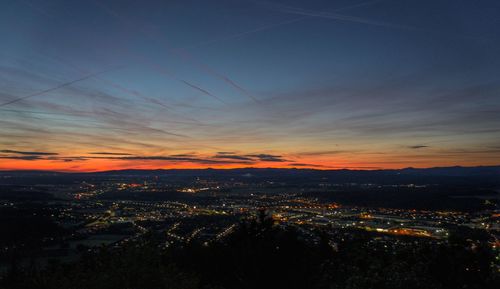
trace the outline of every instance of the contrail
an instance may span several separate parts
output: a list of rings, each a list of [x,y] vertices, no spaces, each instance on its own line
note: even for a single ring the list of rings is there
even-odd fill
[[[320,11],[308,10],[297,7],[286,5],[284,5],[266,1],[257,1],[271,7],[273,9],[284,13],[300,15],[311,17],[325,18],[330,19],[363,24],[386,27],[403,29],[414,30],[418,30],[417,28],[408,26],[378,21],[366,19],[358,17],[339,14],[335,12],[356,8],[363,6],[369,5],[385,0],[376,0],[372,1],[364,2],[341,8],[335,9],[334,12],[326,12]]]
[[[27,110],[22,110],[4,109],[0,109],[0,111],[16,113],[24,113],[35,114],[50,115],[67,116],[80,117],[82,118],[94,116],[96,114],[94,112],[82,111],[78,111],[74,113],[70,113],[50,112],[37,111]],[[213,126],[213,125],[202,123],[192,122],[178,121],[169,120],[165,121],[161,121],[166,123],[181,124],[197,126]],[[79,121],[90,122],[87,120],[81,120],[81,119],[77,121]],[[101,124],[101,122],[94,121],[97,123]]]
[[[131,132],[129,128],[118,127],[106,126],[98,125],[100,126],[88,126],[90,125],[85,126],[80,124],[77,124],[78,127],[83,128],[89,128],[106,129],[122,131],[125,131],[129,133]],[[156,132],[164,134],[171,136],[173,136],[185,138],[190,138],[189,136],[159,129],[149,127],[145,126],[146,127],[138,127],[142,129],[147,129]],[[49,118],[43,117],[45,118],[30,116],[20,116],[23,118],[41,120],[50,120],[66,122],[72,122],[72,120],[56,118]],[[83,120],[78,120],[78,122],[82,122],[91,123],[101,124],[101,123],[93,121]],[[74,127],[74,124],[69,124],[65,123],[63,124],[58,124],[58,126],[65,125],[63,126],[70,127]]]
[[[187,49],[196,48],[212,44],[221,41],[229,40],[239,38],[249,34],[253,34],[262,31],[268,30],[277,27],[290,24],[315,17],[311,15],[304,15],[304,16],[280,22],[270,24],[261,26],[254,29],[236,33],[226,36],[209,40],[196,44],[189,46],[184,47],[181,49]],[[375,0],[371,1],[368,1],[340,8],[335,9],[334,11],[340,11],[347,10],[369,5],[374,4],[378,2],[387,1],[385,0]],[[256,2],[260,4],[264,3],[269,6],[271,3],[259,1],[260,2]],[[273,7],[278,4],[272,3]]]
[[[351,22],[370,25],[386,27],[393,28],[407,29],[416,30],[416,28],[408,26],[400,25],[389,23],[370,20],[352,16],[343,15],[335,13],[318,11],[306,10],[295,8],[286,8],[288,9],[279,10],[286,13],[295,14],[314,17],[331,19],[336,20]]]
[[[249,34],[253,34],[262,31],[268,30],[277,27],[294,23],[315,17],[310,15],[303,15],[305,16],[295,18],[288,20],[284,21],[261,26],[254,29],[241,32],[222,37],[209,40],[196,44],[189,46],[184,47],[181,49],[187,49],[196,48],[212,44],[221,41],[229,40],[239,38]],[[348,10],[360,7],[374,4],[378,2],[387,1],[385,0],[375,0],[371,1],[367,1],[333,10],[337,12],[339,11]],[[263,3],[269,6],[271,3],[259,1],[258,4],[262,4]],[[272,3],[274,7],[278,4]]]
[[[225,104],[227,104],[222,99],[215,95],[202,88],[195,85],[184,80],[180,79],[180,81],[188,86],[193,88],[216,99],[221,102]]]
[[[223,37],[202,42],[194,45],[188,46],[181,48],[176,49],[185,53],[186,49],[195,48],[202,46],[209,45],[221,41],[239,38],[249,34],[257,33],[258,32],[268,30],[272,28],[294,23],[303,20],[315,17],[319,17],[318,15],[308,14],[302,14],[302,17],[295,18],[285,21],[270,24],[266,25],[250,30],[237,33]],[[221,79],[257,103],[260,103],[256,98],[245,89],[229,78],[215,71],[202,63],[198,62],[197,65],[204,70],[217,77]],[[352,9],[373,4],[379,2],[386,0],[372,0],[336,9],[334,11],[339,11]],[[189,57],[192,62],[195,61],[192,57]],[[351,17],[350,20],[353,21],[355,17]],[[266,4],[270,4],[268,1]],[[299,14],[297,13],[291,13],[294,14]],[[173,50],[174,52],[177,50]]]
[[[253,96],[245,89],[232,80],[228,77],[222,74],[217,72],[209,67],[207,65],[196,60],[192,56],[186,57],[184,55],[180,55],[180,51],[166,47],[167,51],[174,53],[179,56],[180,56],[185,60],[187,60],[194,64],[204,71],[222,80],[247,96],[250,97],[253,101],[258,102],[258,100]],[[169,76],[185,84],[190,87],[195,89],[205,94],[215,98],[222,103],[227,104],[226,102],[222,101],[222,99],[209,92],[205,89],[203,89],[198,86],[181,79],[176,78],[172,73],[169,73]],[[109,14],[114,17],[122,21],[122,17],[115,11],[98,1],[94,1],[95,4],[104,10]],[[134,91],[130,91],[126,89],[121,88],[114,84],[101,78],[96,78],[109,84],[114,87],[123,91],[126,90],[127,93],[139,96],[146,100],[146,97],[140,95]],[[149,30],[141,29],[140,28],[140,32],[152,36]],[[38,12],[43,12],[45,11],[40,11],[30,3],[23,1],[30,6],[30,8],[38,10]],[[53,17],[47,13],[42,13],[46,16]],[[162,106],[167,109],[174,110],[170,107]],[[152,37],[151,39],[156,41],[156,37]],[[130,25],[136,28],[137,30],[137,25]]]
[[[148,37],[159,44],[169,52],[174,54],[180,57],[184,60],[189,61],[203,71],[223,81],[242,93],[249,98],[254,101],[258,103],[258,100],[253,96],[245,89],[227,76],[221,73],[216,71],[212,68],[211,68],[206,64],[196,59],[185,50],[180,50],[171,48],[162,43],[157,39],[160,37],[155,37],[155,35],[151,35],[151,29],[144,29],[141,27],[141,31],[145,34],[151,37]],[[114,16],[121,19],[119,15],[108,7],[106,10]],[[202,91],[206,91],[204,88]],[[188,85],[192,87],[192,85]]]
[[[45,94],[49,92],[51,92],[73,84],[90,78],[113,70],[115,69],[109,69],[107,70],[95,73],[89,74],[81,78],[70,81],[42,91],[37,92],[21,97],[19,97],[13,100],[5,102],[0,104],[0,107],[6,106],[26,99]]]
[[[224,104],[228,104],[226,102],[219,97],[208,91],[192,83],[178,77],[174,74],[156,63],[153,62],[143,56],[138,57],[138,55],[125,48],[128,55],[132,55],[133,56],[140,61],[151,67],[161,74],[162,74],[182,83],[198,91],[215,99]]]
[[[177,112],[175,109],[170,106],[168,106],[161,102],[153,98],[147,97],[141,93],[135,90],[129,89],[119,84],[101,77],[97,76],[92,77],[116,89],[133,96],[140,98],[145,101],[155,104],[159,105],[168,110],[172,113],[178,116],[187,120],[196,122],[201,123],[199,120],[192,118],[183,116],[182,114]],[[71,67],[80,73],[84,74],[89,72],[88,71],[72,63],[67,61],[60,57],[56,56],[49,56],[45,55],[45,57],[56,60],[63,64]]]
[[[262,31],[263,31],[276,27],[297,22],[306,19],[310,18],[310,16],[306,16],[302,17],[296,18],[281,22],[265,25],[251,30],[240,32],[226,36],[209,40],[196,44],[189,46],[184,47],[181,49],[186,49],[197,48],[201,46],[204,46],[212,44],[217,42],[234,39],[237,38],[250,34],[256,33]]]
[[[92,77],[113,87],[114,88],[131,95],[142,98],[143,100],[151,102],[151,100],[142,94],[134,90],[131,90],[111,81],[105,79],[97,76],[98,75],[88,76],[88,78]],[[43,55],[51,60],[55,60],[74,69],[80,73],[84,74],[88,74],[88,71],[79,67],[76,65],[56,56]],[[37,12],[41,13],[45,16],[52,18],[54,17],[50,14],[43,10],[39,9],[31,3],[25,0],[21,0],[26,4]],[[169,110],[174,113],[175,113],[188,120],[194,121],[200,123],[202,123],[196,119],[183,117],[180,113],[176,113],[174,109],[163,104],[162,103],[162,107]],[[115,12],[109,9],[100,3],[96,1],[95,3],[105,10],[110,14],[115,17],[119,17]]]
[[[247,90],[225,75],[222,74],[216,71],[207,65],[195,59],[189,54],[188,54],[186,50],[179,50],[177,51],[174,49],[169,50],[179,55],[183,58],[193,63],[197,66],[202,70],[220,79],[234,88],[244,95],[251,99],[256,103],[259,103],[258,99],[256,98]]]
[[[198,86],[194,84],[183,79],[181,79],[176,76],[171,72],[161,67],[157,63],[153,63],[146,58],[141,56],[141,60],[146,64],[158,70],[163,74],[167,75],[172,78],[178,81],[183,83],[188,86],[205,94],[212,97],[217,100],[224,104],[228,104],[221,99],[221,98]],[[129,26],[132,26],[137,29],[137,25],[131,25],[122,20],[123,17],[121,16],[112,9],[108,7],[102,3],[98,1],[92,1],[97,5],[109,14],[119,20],[125,23]],[[150,30],[139,29],[140,33],[150,34]],[[127,54],[134,54],[128,49],[126,49]],[[167,47],[168,52],[173,50]]]
[[[195,89],[207,95],[212,97],[225,104],[228,104],[224,101],[219,97],[218,97],[204,89],[201,88],[185,80],[181,79],[177,77],[172,73],[167,71],[167,70],[160,67],[156,64],[152,62],[147,60],[145,57],[141,56],[142,62],[149,66],[153,66],[153,68],[163,74],[167,75],[171,78],[175,80],[183,83],[194,89]],[[98,1],[93,1],[96,5],[103,9],[109,14],[114,17],[120,19],[120,16],[114,11],[108,7],[107,7]],[[90,75],[84,78],[76,80],[76,82],[92,77],[94,77],[100,73],[94,75]],[[23,99],[15,99],[12,103],[22,100]],[[128,55],[133,54],[129,49],[127,52]],[[11,103],[7,103],[3,104],[0,104],[0,106],[7,105]],[[134,55],[136,59],[139,58],[136,53],[136,55]],[[72,84],[61,85],[61,87]],[[35,8],[30,5],[31,9]],[[33,96],[28,96],[24,98],[32,97]],[[143,33],[145,31],[140,31]],[[137,96],[137,94],[133,93],[134,94]],[[45,91],[44,93],[49,91]]]
[[[153,41],[162,46],[165,50],[174,54],[178,56],[182,59],[190,62],[203,71],[223,81],[231,86],[248,97],[255,102],[258,103],[258,100],[253,96],[245,89],[227,76],[211,68],[206,64],[196,59],[185,50],[174,49],[166,46],[158,41],[161,35],[153,35],[154,32],[150,29],[146,29],[137,25],[131,25],[127,23],[128,25],[140,30],[139,31],[150,37],[149,38]],[[113,10],[111,8],[107,7],[101,3],[96,3],[110,14],[119,20],[124,21],[122,16],[121,16]],[[206,94],[211,95],[216,98],[223,102],[220,98],[208,92],[208,91],[190,83],[189,84],[182,80],[185,84]]]

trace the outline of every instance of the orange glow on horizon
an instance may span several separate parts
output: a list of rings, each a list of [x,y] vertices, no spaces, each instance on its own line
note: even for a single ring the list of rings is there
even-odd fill
[[[146,170],[161,169],[208,169],[206,168],[221,169],[250,168],[288,168],[325,170],[346,169],[366,170],[389,169],[399,169],[407,167],[423,168],[441,166],[453,166],[457,164],[442,162],[410,163],[392,163],[382,164],[375,162],[366,163],[356,162],[342,162],[311,160],[305,165],[296,165],[292,162],[258,162],[250,164],[233,163],[211,164],[209,165],[190,162],[177,162],[158,160],[126,160],[104,159],[75,160],[71,161],[51,160],[46,159],[34,160],[16,160],[4,159],[0,161],[0,170],[35,170],[48,171],[71,172],[90,172],[131,169],[142,169]],[[467,163],[462,165],[466,166],[483,165],[499,165],[494,163],[486,164]]]

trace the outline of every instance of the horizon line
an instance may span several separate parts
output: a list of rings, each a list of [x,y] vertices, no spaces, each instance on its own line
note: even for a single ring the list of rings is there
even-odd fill
[[[246,169],[261,170],[266,170],[270,169],[279,170],[297,170],[330,171],[381,171],[397,171],[409,169],[418,169],[422,170],[431,169],[466,168],[500,168],[500,164],[495,165],[488,165],[466,166],[457,165],[449,166],[423,167],[415,167],[391,168],[324,168],[290,167],[291,168],[273,167],[247,167],[225,168],[214,168],[210,167],[202,168],[153,168],[149,169],[137,168],[132,168],[111,170],[79,171],[50,170],[24,169],[0,169],[0,173],[5,172],[18,172],[63,173],[68,174],[91,173],[121,172],[126,171],[169,171],[178,170],[176,171],[211,170],[225,171]]]

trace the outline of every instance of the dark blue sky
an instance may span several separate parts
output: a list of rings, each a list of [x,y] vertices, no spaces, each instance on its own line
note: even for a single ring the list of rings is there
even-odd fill
[[[113,163],[112,167],[261,166],[357,167],[362,168],[416,166],[498,164],[500,159],[500,1],[487,0],[425,1],[384,0],[362,1],[257,1],[250,0],[184,1],[133,1],[3,0],[0,4],[0,147],[1,168],[50,168],[74,170],[98,169],[102,158]],[[104,150],[133,157],[93,157],[92,152]],[[30,158],[18,152],[49,152],[57,155],[38,155]],[[186,155],[188,159],[175,159],[175,155]]]

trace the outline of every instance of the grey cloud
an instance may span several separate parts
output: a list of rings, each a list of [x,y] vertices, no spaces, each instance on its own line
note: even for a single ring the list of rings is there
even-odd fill
[[[16,154],[20,155],[37,156],[43,156],[54,155],[58,155],[58,153],[46,152],[25,151],[11,150],[5,149],[7,150],[0,150],[1,153]]]
[[[127,160],[133,160],[156,161],[160,161],[181,162],[189,162],[203,164],[248,164],[252,162],[237,160],[218,160],[210,158],[194,157],[189,157],[175,156],[134,156],[112,157],[113,156],[107,157],[88,157],[95,159],[104,159]]]
[[[412,149],[416,149],[427,148],[430,146],[424,145],[415,145],[411,146],[408,146],[408,148]]]
[[[246,156],[256,158],[261,161],[272,162],[282,162],[287,161],[281,157],[283,156],[276,155],[266,154],[252,154]]]
[[[88,154],[97,155],[121,155],[125,156],[130,155],[132,154],[126,153],[110,152],[91,152]]]
[[[358,152],[354,150],[327,150],[325,151],[316,151],[302,152],[298,153],[298,155],[309,156],[313,156],[330,155],[334,155],[346,153],[349,153]]]
[[[218,159],[230,159],[246,161],[253,161],[253,158],[247,157],[249,156],[244,156],[236,155],[228,153],[222,154],[221,155],[220,153],[212,157]]]
[[[273,162],[283,162],[287,161],[281,157],[283,156],[267,154],[257,154],[239,155],[228,152],[218,153],[210,157],[205,157],[192,154],[182,154],[161,156],[138,156],[134,155],[112,156],[114,155],[89,157],[93,159],[105,159],[128,160],[162,161],[181,162],[190,162],[204,164],[252,164],[258,161]]]
[[[290,165],[288,166],[295,167],[307,167],[324,168],[328,168],[328,166],[320,165],[311,164],[305,163],[291,163],[287,165]]]
[[[25,160],[31,161],[33,160],[37,160],[44,159],[40,156],[34,155],[27,155],[25,156],[0,156],[0,159],[8,159]]]
[[[270,162],[282,162],[287,161],[281,157],[283,156],[267,154],[251,154],[239,155],[232,152],[220,152],[213,156],[213,158],[218,159],[228,159],[244,161],[249,162],[263,161]]]
[[[59,161],[66,162],[81,161],[85,161],[89,159],[86,157],[55,157],[53,158],[47,158],[47,159]]]
[[[186,153],[184,154],[176,154],[170,155],[173,157],[193,157],[197,156],[194,154]]]

